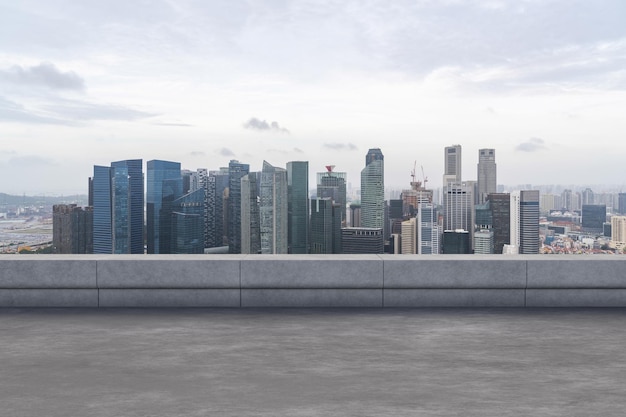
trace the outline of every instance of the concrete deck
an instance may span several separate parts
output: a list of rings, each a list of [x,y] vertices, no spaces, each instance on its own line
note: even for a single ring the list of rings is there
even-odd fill
[[[626,309],[392,309],[265,309],[0,309],[0,415],[11,416],[315,416],[328,415],[351,416],[623,416],[626,403]]]

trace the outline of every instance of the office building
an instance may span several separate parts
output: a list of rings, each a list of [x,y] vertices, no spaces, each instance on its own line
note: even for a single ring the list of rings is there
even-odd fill
[[[417,254],[417,221],[415,217],[401,222],[401,253],[406,255],[411,254]]]
[[[474,254],[494,254],[494,234],[492,230],[488,229],[483,229],[475,232],[474,237]]]
[[[384,158],[380,149],[376,148],[369,150],[366,156],[366,166],[361,172],[361,221],[362,227],[369,228],[385,228],[385,222],[384,178]]]
[[[228,239],[229,253],[234,254],[242,253],[242,245],[241,241],[242,231],[242,215],[241,211],[242,203],[241,187],[242,183],[240,179],[249,174],[249,165],[240,163],[234,159],[229,162],[229,184],[228,207]],[[256,174],[254,174],[254,184],[256,188]],[[255,190],[255,197],[257,195]]]
[[[205,196],[204,189],[201,188],[184,195],[175,200],[172,205],[171,224],[170,253],[175,254],[200,254],[204,253],[204,206]]]
[[[79,207],[75,204],[66,205],[61,204],[53,206],[53,245],[54,253],[61,254],[89,254],[93,252],[93,211],[92,207]]]
[[[472,253],[471,247],[470,234],[468,231],[459,229],[457,230],[444,230],[443,237],[443,254],[468,254]]]
[[[350,226],[353,227],[361,227],[361,205],[356,203],[351,203],[350,206]]]
[[[173,206],[174,201],[182,196],[183,188],[181,169],[181,164],[177,162],[158,160],[152,160],[147,162],[147,184],[146,207],[146,242],[148,254],[166,254],[171,252],[171,225]]]
[[[260,199],[260,221],[261,253],[266,254],[288,254],[288,185],[287,170],[283,168],[273,166],[264,160],[261,174]]]
[[[309,199],[308,195],[309,179],[309,172],[308,161],[292,161],[287,163],[288,203],[288,253],[295,254],[305,254],[309,252]]]
[[[591,233],[603,233],[603,225],[606,221],[606,205],[596,205],[590,204],[588,205],[582,205],[582,227],[583,231]]]
[[[327,171],[323,173],[317,173],[317,198],[330,198],[341,207],[341,219],[342,225],[346,225],[346,207],[347,203],[346,188],[347,174],[344,172],[334,172],[334,166],[328,165],[330,166],[326,166]]]
[[[626,193],[619,193],[618,196],[618,202],[617,206],[618,208],[617,212],[620,214],[626,215]]]
[[[430,203],[419,203],[416,220],[417,234],[417,254],[440,254],[440,243],[441,229],[438,223],[438,216],[437,205]]]
[[[522,190],[519,195],[519,254],[538,254],[540,249],[539,226],[539,204],[540,194],[538,190]]]
[[[443,187],[445,188],[447,184],[452,182],[457,183],[462,182],[461,146],[462,145],[452,145],[454,146],[445,147],[444,152],[444,166]]]
[[[240,194],[241,202],[241,222],[240,253],[245,254],[257,254],[261,253],[261,225],[259,204],[257,178],[256,173],[250,173],[241,178]]]
[[[347,254],[382,254],[384,251],[384,237],[382,228],[369,228],[365,227],[355,228],[350,227],[341,229],[342,253]]]
[[[339,205],[334,203],[332,199],[329,197],[321,199],[319,198],[310,200],[311,226],[311,234],[310,253],[315,254],[336,254],[341,253],[341,209]]]
[[[489,206],[491,211],[491,218],[493,235],[493,243],[494,247],[493,252],[496,254],[502,254],[503,252],[504,245],[511,245],[511,196],[507,193],[495,193],[488,195]]]
[[[477,167],[477,204],[484,204],[487,200],[487,194],[496,193],[497,189],[497,175],[495,159],[495,149],[479,149],[479,161]]]
[[[594,199],[595,200],[593,191],[589,188],[586,188],[581,194],[581,203],[583,206],[586,205],[594,205],[595,203]]]
[[[112,162],[110,167],[100,166],[94,166],[93,187],[93,198],[94,206],[93,211],[94,221],[93,225],[94,253],[103,254],[109,253],[120,254],[144,254],[143,222],[144,216],[144,183],[141,159]]]
[[[612,245],[620,250],[626,246],[626,216],[613,216],[611,219],[611,239]]]
[[[473,242],[474,222],[475,211],[474,210],[474,182],[465,181],[467,182],[450,182],[445,185],[443,192],[444,227],[444,231],[464,230],[469,233],[470,248]]]

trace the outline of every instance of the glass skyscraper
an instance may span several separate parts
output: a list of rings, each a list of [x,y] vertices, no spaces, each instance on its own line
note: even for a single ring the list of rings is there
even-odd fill
[[[170,252],[174,254],[202,254],[204,251],[204,235],[203,231],[204,213],[204,189],[197,189],[175,200],[172,205],[172,209],[170,226],[171,230],[170,248]]]
[[[141,159],[112,162],[110,167],[94,166],[93,187],[94,212],[93,231],[94,244],[93,249],[94,253],[136,254],[144,254],[143,226],[144,212],[144,185]]]
[[[229,188],[228,211],[228,237],[229,253],[233,254],[237,254],[241,253],[241,193],[241,178],[249,173],[249,165],[240,163],[234,159],[229,162]]]
[[[293,161],[287,163],[288,201],[288,252],[294,254],[305,254],[309,252],[309,200],[308,189],[309,185],[308,166],[308,161]]]
[[[180,163],[160,160],[152,160],[147,162],[147,193],[146,210],[147,254],[166,254],[171,252],[171,225],[173,205],[173,201],[182,196],[183,188]]]
[[[369,149],[366,159],[367,166],[361,172],[361,226],[367,228],[385,228],[384,212],[385,208],[384,193],[384,158],[380,148]]]

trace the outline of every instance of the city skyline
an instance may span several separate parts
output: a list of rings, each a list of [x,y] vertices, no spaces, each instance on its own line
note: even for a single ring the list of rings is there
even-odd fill
[[[131,158],[180,161],[186,169],[225,167],[232,158],[250,164],[250,171],[261,171],[263,158],[280,167],[290,161],[307,160],[313,173],[333,164],[356,186],[362,166],[362,156],[369,148],[380,147],[386,155],[385,183],[390,187],[406,187],[415,160],[429,178],[431,188],[441,187],[443,168],[439,150],[453,144],[463,144],[463,180],[475,180],[478,149],[497,149],[498,184],[518,184],[521,171],[527,184],[613,184],[626,187],[617,170],[626,156],[624,141],[626,95],[624,3],[618,0],[593,2],[556,0],[548,2],[482,0],[445,2],[376,0],[365,3],[348,1],[290,2],[225,1],[176,3],[158,0],[146,6],[131,2],[81,3],[58,0],[0,1],[0,126],[3,132],[0,149],[0,192],[22,195],[83,193],[93,165]]]

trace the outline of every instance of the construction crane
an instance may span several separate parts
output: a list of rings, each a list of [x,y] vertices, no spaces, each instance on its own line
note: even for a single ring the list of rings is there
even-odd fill
[[[425,176],[424,169],[422,165],[421,167],[422,175],[424,188],[426,188],[426,184],[428,181],[428,177]]]
[[[416,162],[415,160],[413,169],[411,172],[411,176],[412,180],[410,184],[413,190],[417,190],[421,187],[421,183],[420,181],[416,181]]]

